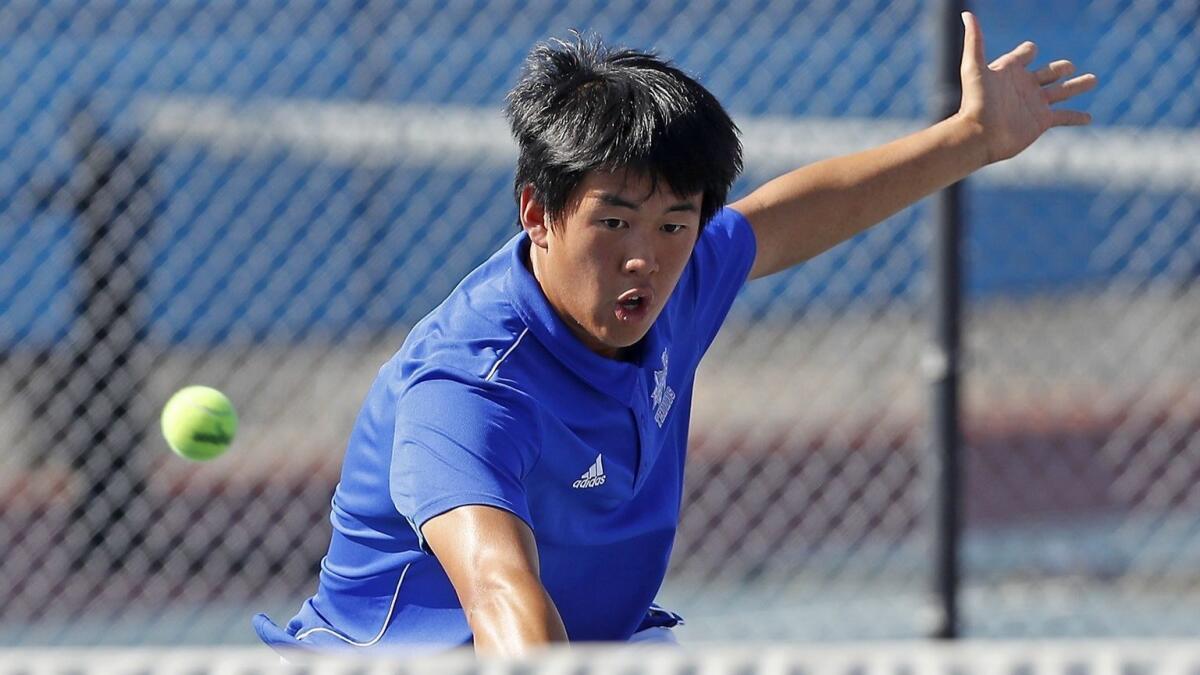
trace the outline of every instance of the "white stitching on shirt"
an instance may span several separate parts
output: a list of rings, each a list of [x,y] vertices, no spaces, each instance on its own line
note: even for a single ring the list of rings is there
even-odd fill
[[[299,641],[315,633],[322,632],[328,633],[352,646],[361,647],[370,647],[379,641],[383,636],[391,620],[404,579],[412,563],[405,565],[400,576],[389,608],[380,631],[374,638],[367,642],[357,642],[333,630],[323,627],[314,627],[299,634],[295,637]]]
[[[514,352],[521,341],[528,332],[530,328],[526,327],[518,337],[511,347],[501,357],[494,365],[484,380],[490,381],[495,375],[500,365],[510,354]]]

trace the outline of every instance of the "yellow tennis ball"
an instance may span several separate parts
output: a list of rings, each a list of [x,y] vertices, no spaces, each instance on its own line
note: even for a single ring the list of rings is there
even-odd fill
[[[190,460],[203,461],[214,459],[227,450],[236,433],[238,424],[237,414],[230,400],[218,390],[203,386],[188,386],[175,393],[164,406],[161,417],[161,425],[164,436],[171,449],[179,455]]]

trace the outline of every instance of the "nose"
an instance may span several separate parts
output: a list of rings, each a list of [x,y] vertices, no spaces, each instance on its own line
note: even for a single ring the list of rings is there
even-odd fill
[[[623,268],[626,273],[642,276],[648,276],[658,270],[657,256],[652,242],[646,237],[631,237],[629,246],[626,251]]]

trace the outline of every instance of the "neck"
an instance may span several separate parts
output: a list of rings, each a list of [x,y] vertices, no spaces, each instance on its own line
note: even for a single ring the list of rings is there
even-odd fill
[[[575,337],[579,340],[590,350],[606,358],[619,360],[624,358],[623,353],[630,351],[610,347],[601,343],[587,332],[580,323],[573,318],[558,299],[557,295],[549,290],[552,286],[549,281],[544,258],[544,251],[539,247],[531,243],[528,256],[525,262],[552,309],[568,328]]]

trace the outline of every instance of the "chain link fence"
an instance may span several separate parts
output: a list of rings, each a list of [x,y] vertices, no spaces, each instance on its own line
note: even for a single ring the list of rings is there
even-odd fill
[[[530,45],[573,28],[593,30],[614,43],[655,48],[701,78],[731,110],[745,133],[747,170],[734,195],[795,165],[884,141],[921,126],[933,111],[930,6],[921,2],[371,2],[6,1],[0,3],[0,415],[6,443],[0,467],[0,644],[250,642],[249,613],[266,610],[285,620],[312,590],[329,535],[327,515],[345,441],[367,386],[413,324],[445,296],[462,276],[516,231],[510,184],[515,155],[499,111]],[[1091,131],[1055,131],[1027,155],[968,181],[966,259],[964,633],[976,636],[1191,635],[1200,629],[1200,309],[1195,280],[1200,268],[1200,7],[1193,0],[1018,2],[977,6],[992,57],[1026,38],[1101,75],[1102,87],[1082,103],[1097,119]],[[808,264],[747,286],[697,380],[686,505],[662,602],[688,617],[685,640],[920,637],[932,626],[927,383],[920,364],[929,336],[929,223],[920,205]],[[168,453],[157,431],[157,412],[174,389],[196,382],[222,388],[238,405],[243,427],[231,453],[209,464],[189,464]]]

